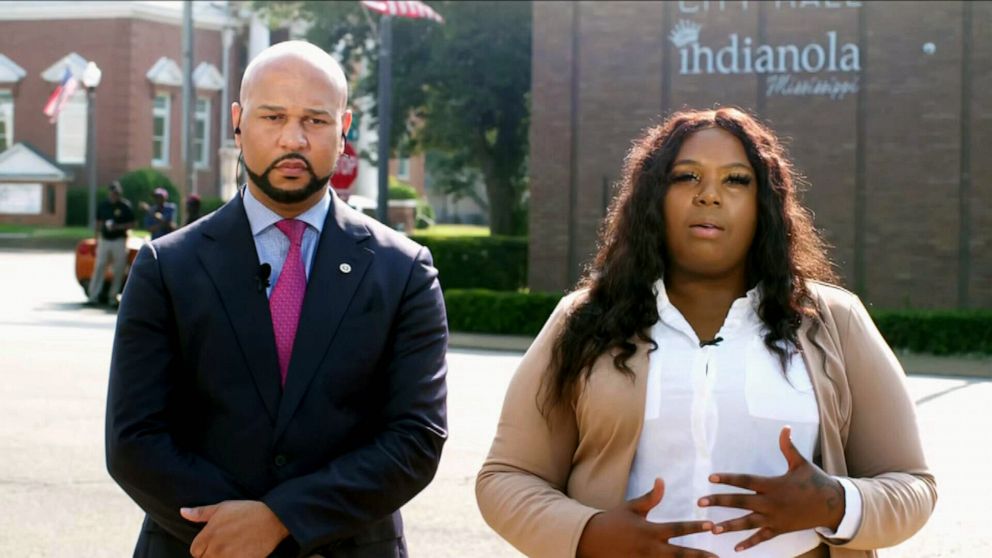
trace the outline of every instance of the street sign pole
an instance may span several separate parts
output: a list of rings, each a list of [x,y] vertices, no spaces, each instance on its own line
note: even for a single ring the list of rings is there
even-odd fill
[[[390,150],[391,104],[391,16],[385,14],[379,21],[379,71],[378,94],[377,102],[379,123],[378,130],[378,192],[377,219],[388,226],[388,182]]]

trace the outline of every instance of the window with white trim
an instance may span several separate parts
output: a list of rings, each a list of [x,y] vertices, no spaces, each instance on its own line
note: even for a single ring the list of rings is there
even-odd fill
[[[210,161],[209,153],[210,139],[210,110],[211,104],[209,99],[201,97],[196,99],[196,106],[194,122],[194,129],[193,148],[196,166],[200,168],[204,168],[208,166]]]
[[[152,164],[156,166],[165,167],[170,165],[169,155],[170,129],[169,131],[170,118],[171,98],[168,93],[157,93],[153,101]]]
[[[0,90],[0,153],[8,148],[13,144],[14,108],[14,104],[13,97],[10,90]]]
[[[56,155],[58,163],[69,164],[84,164],[86,159],[87,111],[87,95],[85,89],[80,88],[68,99],[58,115],[57,126],[57,133]]]
[[[396,177],[401,180],[407,181],[410,177],[410,162],[409,158],[399,158],[397,162],[397,166]]]

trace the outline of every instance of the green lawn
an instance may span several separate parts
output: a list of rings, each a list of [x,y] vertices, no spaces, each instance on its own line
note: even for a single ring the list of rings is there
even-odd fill
[[[440,224],[424,229],[418,229],[411,233],[414,236],[454,237],[463,236],[490,236],[490,229],[485,226],[450,224]]]
[[[92,230],[88,227],[56,227],[8,224],[0,224],[0,234],[24,234],[31,238],[66,239],[82,239],[92,236]]]
[[[27,235],[28,238],[41,239],[52,239],[79,240],[93,237],[93,232],[91,228],[87,227],[55,227],[28,225],[4,224],[0,224],[0,234],[12,234]],[[146,238],[150,236],[150,232],[143,230],[132,230],[130,235]]]

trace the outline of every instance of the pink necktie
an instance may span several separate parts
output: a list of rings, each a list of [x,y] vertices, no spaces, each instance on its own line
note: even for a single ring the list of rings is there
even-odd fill
[[[275,224],[277,228],[287,236],[291,244],[280,273],[269,300],[281,377],[281,384],[285,385],[290,360],[306,288],[306,274],[301,255],[301,240],[306,227],[306,222],[293,219],[285,219]]]

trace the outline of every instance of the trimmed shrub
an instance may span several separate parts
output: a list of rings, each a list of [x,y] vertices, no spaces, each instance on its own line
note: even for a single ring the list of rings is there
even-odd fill
[[[550,293],[536,293],[502,292],[480,289],[452,289],[444,292],[450,331],[521,335],[536,335],[549,317],[560,299],[562,295]]]
[[[88,188],[68,188],[66,192],[66,215],[65,226],[88,226],[89,215],[88,204],[88,199],[89,193]],[[96,200],[97,206],[107,199],[107,187],[99,187],[96,193]]]
[[[144,214],[139,207],[140,202],[152,203],[152,192],[155,188],[162,187],[169,191],[169,202],[178,202],[178,191],[166,175],[155,169],[146,168],[128,172],[119,179],[122,189],[123,197],[130,202],[135,213],[137,225],[141,228],[144,218]],[[67,193],[67,201],[66,226],[88,226],[88,188],[82,188],[68,188]],[[107,199],[107,185],[97,188],[97,205]],[[212,203],[215,198],[211,198],[203,201]],[[205,204],[203,214],[207,213]],[[183,208],[177,208],[181,213]],[[181,216],[177,215],[177,221]]]
[[[435,213],[433,207],[424,199],[420,198],[417,201],[415,220],[416,221],[415,228],[418,229],[426,229],[435,224]]]
[[[960,311],[954,310],[879,310],[870,313],[891,348],[938,355],[963,354],[981,354],[992,355],[992,311],[986,310]],[[553,311],[561,295],[548,293],[502,292],[479,289],[449,289],[444,292],[450,331],[515,335],[536,335]]]
[[[144,224],[144,212],[139,208],[140,201],[151,204],[153,200],[152,195],[153,190],[159,187],[165,188],[169,194],[169,202],[177,203],[178,212],[183,212],[184,208],[180,207],[178,191],[167,176],[158,170],[150,168],[144,168],[128,172],[119,179],[122,187],[124,197],[129,200],[135,213],[139,229]],[[176,215],[177,223],[182,223],[181,215]]]
[[[201,215],[206,215],[218,209],[226,203],[224,200],[218,197],[205,197],[201,199]]]
[[[391,176],[389,177],[388,192],[388,200],[414,200],[419,197],[415,188],[407,183],[401,181]]]
[[[527,265],[528,243],[527,238],[519,237],[485,236],[477,237],[442,237],[411,235],[412,239],[431,250],[435,265],[439,271],[439,280],[443,289],[487,289],[501,291],[515,291],[527,286]]]
[[[986,310],[961,311],[957,310],[881,310],[872,312],[872,317],[889,344],[894,348],[908,349],[912,351],[942,355],[960,353],[977,353],[992,354],[992,311]]]

